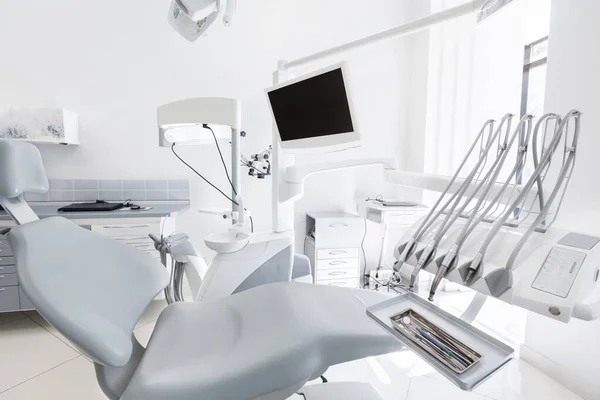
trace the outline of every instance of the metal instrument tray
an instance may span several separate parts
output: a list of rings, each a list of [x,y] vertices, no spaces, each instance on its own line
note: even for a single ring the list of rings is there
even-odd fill
[[[463,390],[471,391],[512,359],[514,355],[514,349],[456,317],[448,313],[426,300],[413,293],[408,292],[374,306],[367,308],[367,315],[422,358],[441,374]],[[458,340],[466,344],[481,355],[478,362],[462,373],[456,373],[402,333],[396,329],[390,318],[395,315],[404,312],[409,309],[413,310]]]

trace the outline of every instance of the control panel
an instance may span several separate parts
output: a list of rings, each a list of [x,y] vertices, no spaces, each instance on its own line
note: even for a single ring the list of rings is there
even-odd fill
[[[557,247],[553,247],[537,275],[532,285],[533,288],[562,298],[567,298],[586,257],[586,253]]]

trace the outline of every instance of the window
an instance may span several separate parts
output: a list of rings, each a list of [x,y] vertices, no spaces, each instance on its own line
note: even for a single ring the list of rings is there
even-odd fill
[[[529,113],[535,116],[541,116],[543,112],[546,82],[548,45],[548,36],[526,46],[525,49],[523,75],[521,111],[521,116]]]
[[[526,114],[530,114],[537,118],[544,114],[544,106],[546,83],[548,55],[548,36],[545,37],[525,46],[522,87],[521,108],[520,113],[522,118]],[[533,166],[530,161],[518,172],[516,179],[518,184],[524,183],[533,171]],[[525,132],[522,132],[521,143],[525,140]]]

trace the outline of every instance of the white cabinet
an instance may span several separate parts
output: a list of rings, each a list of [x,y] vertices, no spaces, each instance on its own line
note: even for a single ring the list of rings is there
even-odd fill
[[[365,232],[365,226],[363,218],[355,215],[343,213],[311,213],[307,215],[305,246],[305,254],[309,257],[313,271],[313,280],[316,284],[351,287],[359,287],[361,276],[361,264],[362,252],[361,245]]]
[[[69,145],[79,145],[79,123],[77,114],[75,112],[59,108],[37,107],[8,107],[10,108],[0,109],[0,138],[5,139],[29,141],[35,143],[47,143]]]
[[[133,224],[123,223],[97,224],[90,225],[92,231],[108,237],[120,243],[130,246],[147,253],[156,258],[160,258],[159,252],[155,249],[153,241],[149,236],[151,233],[160,237],[161,223],[157,222],[140,223],[131,223]]]

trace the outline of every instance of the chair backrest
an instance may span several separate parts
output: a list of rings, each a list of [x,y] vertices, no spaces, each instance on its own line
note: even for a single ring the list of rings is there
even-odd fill
[[[168,284],[169,276],[165,268],[150,256],[135,249],[86,230],[63,218],[55,217],[40,221],[24,200],[23,193],[45,193],[48,189],[48,182],[39,150],[30,143],[10,140],[0,140],[0,202],[20,226],[11,229],[8,238],[15,256],[20,285],[42,316],[68,339],[97,363],[110,367],[123,367],[129,360],[133,350],[132,333],[137,320],[151,301]]]
[[[138,319],[155,296],[166,287],[169,277],[167,270],[149,255],[93,232],[88,231],[61,217],[53,217],[12,228],[8,238],[15,255],[20,285],[42,316],[63,335],[97,363],[111,367],[121,367],[126,365],[132,354],[132,333]]]

